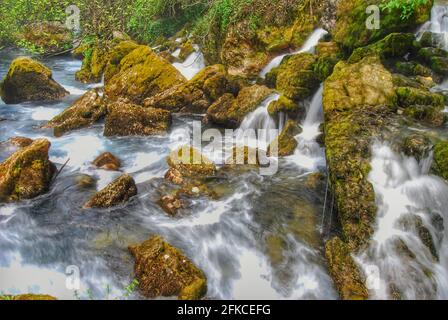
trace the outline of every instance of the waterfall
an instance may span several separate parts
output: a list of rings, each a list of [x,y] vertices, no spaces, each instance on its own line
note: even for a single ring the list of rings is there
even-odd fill
[[[367,277],[367,286],[370,292],[370,296],[375,299],[389,299],[393,298],[412,299],[448,299],[448,185],[441,179],[428,173],[430,165],[431,158],[418,163],[416,159],[397,154],[387,144],[376,142],[373,146],[372,168],[369,177],[376,193],[377,214],[375,231],[370,245],[355,258]],[[433,240],[433,250],[424,243],[423,238],[430,238],[429,234]],[[433,257],[434,250],[438,256],[438,260]]]
[[[195,75],[205,68],[205,59],[200,49],[197,45],[194,45],[195,52],[191,53],[186,59],[183,63],[173,63],[173,65],[187,80],[191,80]],[[173,54],[177,54],[177,50]]]
[[[424,32],[431,32],[437,35],[437,45],[444,50],[448,51],[448,4],[438,3],[433,6],[431,13],[431,19],[423,25],[417,33],[417,38],[420,39]]]
[[[318,28],[311,34],[304,44],[299,50],[292,53],[288,53],[280,55],[276,57],[261,71],[259,75],[261,78],[265,78],[266,74],[270,72],[273,69],[279,66],[284,58],[287,56],[293,55],[306,52],[312,52],[314,48],[322,37],[328,33],[325,29]]]

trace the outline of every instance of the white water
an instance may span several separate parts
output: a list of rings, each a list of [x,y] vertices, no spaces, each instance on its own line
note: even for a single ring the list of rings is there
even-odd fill
[[[417,33],[417,37],[420,39],[424,32],[430,31],[438,36],[438,43],[436,43],[439,47],[447,51],[448,51],[448,4],[436,3],[433,7],[431,13],[431,19],[423,25]]]
[[[273,69],[279,66],[285,57],[301,53],[308,52],[313,52],[314,48],[318,43],[321,38],[328,33],[328,32],[323,29],[319,28],[312,33],[301,48],[295,52],[283,54],[276,57],[260,72],[259,77],[263,78]]]
[[[191,80],[195,75],[205,68],[205,59],[200,49],[197,45],[194,45],[195,51],[187,57],[183,63],[174,62],[173,65],[187,80]]]
[[[370,246],[356,257],[357,261],[368,276],[367,285],[370,291],[370,297],[374,299],[389,299],[393,298],[390,285],[394,286],[403,299],[448,299],[448,185],[441,179],[428,173],[431,162],[429,158],[419,163],[414,159],[395,153],[388,144],[376,142],[373,146],[372,168],[369,178],[374,187],[378,207],[375,231]],[[413,222],[415,217],[419,217],[432,236],[436,250],[440,258],[440,262],[435,261],[429,249],[421,240],[417,229]],[[411,254],[402,249],[401,244],[405,244]]]

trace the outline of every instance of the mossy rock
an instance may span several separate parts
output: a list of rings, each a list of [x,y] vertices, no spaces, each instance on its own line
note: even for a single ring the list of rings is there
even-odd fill
[[[406,62],[405,62],[400,61],[395,64],[395,67],[399,73],[400,73],[407,76],[413,76],[432,77],[432,70],[414,61]]]
[[[139,46],[138,44],[132,41],[128,40],[129,41],[122,41],[118,44],[109,52],[107,65],[105,66],[104,77],[105,82],[109,81],[113,76],[119,72],[122,59]]]
[[[407,107],[404,111],[405,115],[433,127],[441,127],[445,124],[447,120],[447,116],[441,108],[432,106],[424,105],[414,105]]]
[[[25,26],[19,37],[27,43],[33,45],[33,47],[38,49],[41,53],[50,54],[57,53],[68,50],[72,48],[73,35],[70,30],[68,30],[64,24],[57,22],[37,22]]]
[[[55,172],[55,166],[49,160],[48,154],[50,146],[50,142],[45,139],[35,139],[33,143],[17,151],[4,162],[0,166],[0,202],[6,202],[17,201],[25,199],[31,199],[43,194],[48,191],[52,179]]]
[[[154,236],[139,245],[133,245],[128,247],[135,259],[134,273],[139,282],[139,288],[141,293],[148,298],[165,297],[177,296],[181,300],[197,300],[203,297],[207,291],[207,282],[204,273],[196,266],[178,249],[165,242],[160,236]]]
[[[306,111],[303,104],[299,102],[294,101],[288,98],[283,95],[281,95],[278,100],[271,102],[268,107],[268,111],[271,116],[274,116],[282,112],[293,118],[302,117],[305,115]]]
[[[355,49],[352,54],[348,60],[349,63],[354,63],[359,61],[368,56],[377,56],[384,60],[395,58],[403,58],[406,54],[411,53],[416,53],[419,48],[416,43],[414,34],[408,33],[393,33],[388,35],[384,38],[370,45],[363,47]]]
[[[105,152],[101,154],[92,162],[93,165],[97,167],[105,170],[118,171],[121,166],[121,162],[119,158],[116,157],[116,156],[109,152]]]
[[[214,65],[207,67],[200,71],[197,75],[187,82],[171,88],[145,100],[144,107],[153,107],[168,110],[172,112],[193,113],[204,114],[213,102],[226,93],[238,94],[239,89],[239,85],[228,75],[224,65]]]
[[[272,155],[276,147],[280,157],[284,156],[288,156],[294,154],[296,147],[297,149],[298,143],[295,137],[301,133],[301,129],[298,125],[296,121],[292,120],[288,120],[279,136],[277,137],[275,141],[271,143],[268,150],[270,155]]]
[[[266,77],[270,79],[269,81],[273,82],[275,77],[275,88],[286,97],[292,100],[298,101],[310,97],[318,87],[320,82],[314,72],[314,65],[317,60],[317,56],[309,53],[303,53],[294,55],[284,58],[281,64],[276,70],[271,70],[272,74]]]
[[[16,104],[28,101],[49,101],[58,100],[69,94],[66,90],[53,79],[51,70],[37,61],[30,58],[21,57],[14,60],[10,66],[7,74],[0,86],[0,95],[3,101],[7,104]]]
[[[49,295],[35,294],[23,294],[19,295],[0,295],[0,300],[13,300],[20,301],[39,300],[43,301],[48,300],[57,300],[56,298]]]
[[[106,106],[101,93],[100,89],[92,89],[84,94],[82,97],[77,100],[68,108],[48,122],[45,126],[47,128],[53,128],[55,137],[59,137],[68,132],[89,126],[98,121],[106,115]]]
[[[230,156],[226,159],[225,164],[228,166],[240,165],[251,166],[257,167],[260,166],[260,159],[259,157],[260,153],[258,149],[253,148],[246,146],[236,146],[232,148]]]
[[[12,137],[8,139],[8,141],[10,144],[19,148],[23,148],[28,146],[32,144],[33,142],[32,138],[31,140],[30,138],[17,136],[18,137]]]
[[[363,277],[357,265],[353,259],[349,248],[340,238],[336,237],[326,242],[325,247],[325,254],[329,271],[334,281],[336,287],[342,300],[364,300],[368,299],[368,291]]]
[[[434,147],[434,156],[432,168],[435,174],[436,174],[444,179],[448,181],[448,141],[441,141],[437,143],[436,143]]]
[[[416,158],[419,161],[428,157],[432,150],[433,146],[430,139],[424,135],[418,134],[413,134],[406,137],[403,142],[402,149],[403,153],[407,156]]]
[[[201,178],[209,176],[214,176],[216,173],[216,168],[213,162],[204,156],[197,150],[190,146],[185,146],[177,149],[171,152],[167,159],[167,162],[170,167],[180,173],[181,177],[194,178]]]
[[[107,208],[123,204],[129,201],[133,196],[137,195],[137,188],[134,180],[130,175],[124,174],[115,180],[93,196],[83,207],[84,209],[93,208]]]
[[[436,56],[431,58],[431,62],[430,65],[432,70],[439,74],[443,76],[448,76],[448,57],[444,57]]]
[[[139,46],[121,60],[120,65],[120,71],[105,83],[105,92],[107,97],[112,100],[116,100],[121,97],[126,98],[135,103],[140,104],[147,98],[157,94],[175,86],[183,83],[187,80],[167,61],[160,57],[147,46]]]
[[[186,58],[196,51],[195,50],[191,42],[188,41],[183,44],[180,49],[179,57],[182,61],[186,60]]]
[[[89,44],[84,48],[83,55],[83,61],[81,69],[75,75],[76,80],[85,83],[96,83],[100,82],[102,78],[107,64],[109,59],[110,43],[97,40],[97,41]]]
[[[132,136],[137,135],[141,136],[163,134],[168,130],[172,120],[171,113],[165,110],[153,108],[146,108],[120,100],[107,105],[107,112],[104,130],[104,136]]]
[[[448,57],[448,52],[443,50],[439,48],[428,47],[424,47],[419,50],[417,54],[418,58],[423,62],[429,64],[431,64],[432,58],[437,57],[444,57],[444,58]]]
[[[342,58],[342,54],[338,46],[335,42],[331,41],[332,42],[319,42],[316,48],[316,53],[318,57],[317,61],[313,64],[313,69],[316,76],[322,83],[325,79],[332,74],[334,67]]]
[[[398,105],[404,108],[417,105],[428,106],[432,106],[438,108],[443,108],[445,103],[443,95],[435,93],[432,93],[426,90],[416,88],[408,87],[398,87],[396,90],[398,101]]]
[[[366,12],[366,8],[371,5],[381,6],[383,0],[351,0],[349,1],[339,1],[336,14],[337,16],[336,26],[331,32],[335,41],[343,48],[345,52],[349,54],[356,48],[365,46],[381,39],[390,33],[399,32],[413,32],[416,26],[429,20],[433,0],[419,6],[412,15],[405,19],[401,19],[401,8],[390,11],[385,9],[381,13],[381,25],[380,29],[371,29],[366,28],[366,22],[370,14]]]
[[[225,94],[207,109],[207,117],[214,123],[223,125],[230,128],[238,127],[246,115],[253,111],[267,98],[274,92],[270,89],[261,85],[251,85],[253,86],[246,87],[241,90],[236,98],[231,94]]]

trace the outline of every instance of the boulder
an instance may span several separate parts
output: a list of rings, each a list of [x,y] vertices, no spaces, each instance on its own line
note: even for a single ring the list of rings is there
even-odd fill
[[[167,243],[160,236],[154,236],[139,245],[135,245],[128,247],[135,260],[134,273],[139,282],[139,288],[141,293],[145,296],[151,298],[176,296],[181,300],[197,300],[203,297],[206,293],[207,289],[206,278],[203,272],[176,248]]]
[[[396,92],[399,106],[404,108],[416,105],[429,106],[437,107],[439,108],[443,108],[445,104],[445,100],[443,95],[435,93],[432,93],[427,90],[417,88],[409,87],[397,87]]]
[[[216,168],[213,162],[204,156],[197,150],[190,146],[185,146],[175,150],[171,152],[167,159],[167,163],[171,168],[177,170],[173,172],[180,173],[180,177],[193,178],[201,178],[210,176],[214,176],[216,172]],[[179,177],[178,173],[175,175]]]
[[[124,174],[108,185],[103,189],[94,195],[83,207],[84,209],[93,208],[107,208],[123,204],[129,201],[129,199],[136,195],[137,195],[137,188],[134,180],[130,175]]]
[[[276,141],[271,143],[269,150],[270,155],[275,142],[278,150],[278,157],[288,156],[294,154],[295,150],[298,145],[298,141],[294,137],[301,133],[301,129],[298,125],[295,120],[288,120],[284,128],[280,134],[276,139]]]
[[[266,77],[266,81],[273,84],[277,90],[283,94],[286,97],[292,100],[298,101],[310,97],[318,87],[320,83],[314,72],[314,65],[317,60],[317,56],[309,53],[303,53],[285,57],[279,67],[272,70]]]
[[[268,107],[268,111],[271,116],[274,116],[282,112],[286,114],[292,118],[303,118],[307,112],[303,103],[294,101],[290,99],[283,95],[280,95],[279,99],[271,102]]]
[[[121,60],[118,72],[105,82],[105,93],[109,99],[116,100],[121,97],[126,98],[133,102],[140,104],[147,98],[157,94],[174,86],[184,83],[186,80],[169,62],[159,56],[148,47],[142,45],[133,50]]]
[[[171,216],[175,216],[177,214],[178,210],[182,208],[184,205],[182,200],[174,196],[170,195],[165,195],[165,196],[160,197],[159,204],[164,211]]]
[[[118,171],[121,165],[121,161],[115,156],[111,153],[109,152],[105,152],[100,155],[93,161],[93,165],[97,167],[105,170]]]
[[[120,68],[120,64],[123,58],[127,56],[131,52],[138,47],[138,44],[132,41],[128,40],[126,41],[122,41],[112,48],[108,56],[108,60],[105,68],[104,77],[105,82],[109,81],[113,76],[119,72]]]
[[[340,59],[341,61],[342,55],[338,46],[337,43],[332,41],[333,42],[319,42],[316,47],[316,53],[318,57],[317,61],[314,63],[313,68],[315,75],[320,82],[323,82],[326,78],[332,74],[334,67],[337,63]]]
[[[54,129],[54,136],[59,137],[68,132],[74,130],[89,126],[98,121],[106,115],[106,107],[100,89],[92,89],[84,94],[82,97],[77,100],[68,108],[48,122],[44,127]]]
[[[28,101],[47,101],[58,100],[69,94],[63,87],[53,80],[51,70],[46,67],[42,64],[30,58],[21,57],[14,60],[10,66],[7,74],[0,86],[0,95],[3,101],[7,104],[15,104]]]
[[[167,132],[172,120],[170,112],[162,109],[150,108],[152,107],[146,108],[120,100],[109,104],[106,111],[108,111],[105,122],[104,136],[122,136],[141,135],[139,136],[162,134]]]
[[[237,94],[239,89],[237,84],[229,77],[225,68],[223,65],[215,65],[204,68],[194,78],[187,82],[173,87],[145,100],[143,106],[150,107],[161,108],[172,112],[195,113],[204,114],[213,102],[226,93]]]
[[[85,83],[96,83],[100,82],[103,76],[109,57],[110,43],[96,40],[90,43],[84,45],[80,48],[81,53],[76,53],[82,55],[83,59],[82,67],[75,75],[76,80]]]
[[[19,150],[12,155],[0,165],[0,202],[8,202],[34,198],[48,191],[52,179],[55,172],[55,166],[49,160],[48,154],[50,146],[50,142],[45,139],[36,139],[29,145]]]
[[[220,124],[230,128],[234,128],[238,127],[246,115],[255,110],[260,104],[262,102],[274,92],[270,89],[261,85],[251,85],[253,86],[246,87],[241,90],[236,98],[231,94],[225,94],[209,107],[207,111],[207,117],[216,124]]]
[[[432,168],[435,174],[436,174],[444,179],[448,181],[448,141],[441,141],[437,143],[436,143],[434,147],[434,156]]]
[[[8,141],[10,144],[19,148],[23,148],[28,146],[32,144],[33,142],[33,140],[29,138],[25,137],[13,137],[8,140]]]

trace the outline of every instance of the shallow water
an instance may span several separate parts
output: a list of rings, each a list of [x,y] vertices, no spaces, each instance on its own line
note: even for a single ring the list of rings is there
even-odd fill
[[[316,155],[319,165],[309,166],[296,159],[279,159],[279,172],[272,176],[261,176],[257,170],[236,169],[212,181],[210,185],[220,196],[219,200],[202,198],[195,200],[176,218],[168,217],[156,203],[164,191],[163,177],[168,167],[165,160],[171,149],[187,143],[187,138],[192,131],[192,117],[176,116],[170,132],[166,136],[106,138],[102,136],[103,124],[99,123],[89,128],[78,130],[59,138],[53,138],[51,130],[39,128],[90,88],[73,80],[82,62],[66,57],[58,57],[44,62],[53,70],[55,79],[71,92],[70,96],[58,103],[26,103],[18,105],[6,105],[0,102],[0,134],[0,142],[14,136],[45,137],[51,141],[50,159],[60,167],[69,159],[68,163],[47,194],[32,200],[0,205],[0,292],[11,294],[26,293],[43,293],[66,299],[144,298],[137,293],[125,297],[124,289],[132,280],[133,260],[127,249],[129,244],[146,240],[151,234],[159,234],[172,244],[178,247],[205,272],[208,280],[208,298],[258,299],[337,299],[322,256],[322,238],[319,232],[324,196],[324,190],[315,190],[304,184],[308,175],[317,170],[325,170],[323,154]],[[103,151],[109,151],[120,157],[123,163],[122,171],[132,174],[138,185],[139,194],[126,205],[106,210],[82,210],[81,206],[96,192],[121,173],[96,169],[89,163]],[[77,291],[66,288],[68,266],[77,266],[81,274],[81,287]],[[11,61],[19,53],[1,51],[0,56],[0,76],[4,76]],[[84,188],[78,186],[76,179],[81,174],[89,174],[97,180],[96,187]],[[4,160],[14,151],[1,144],[0,161]]]

